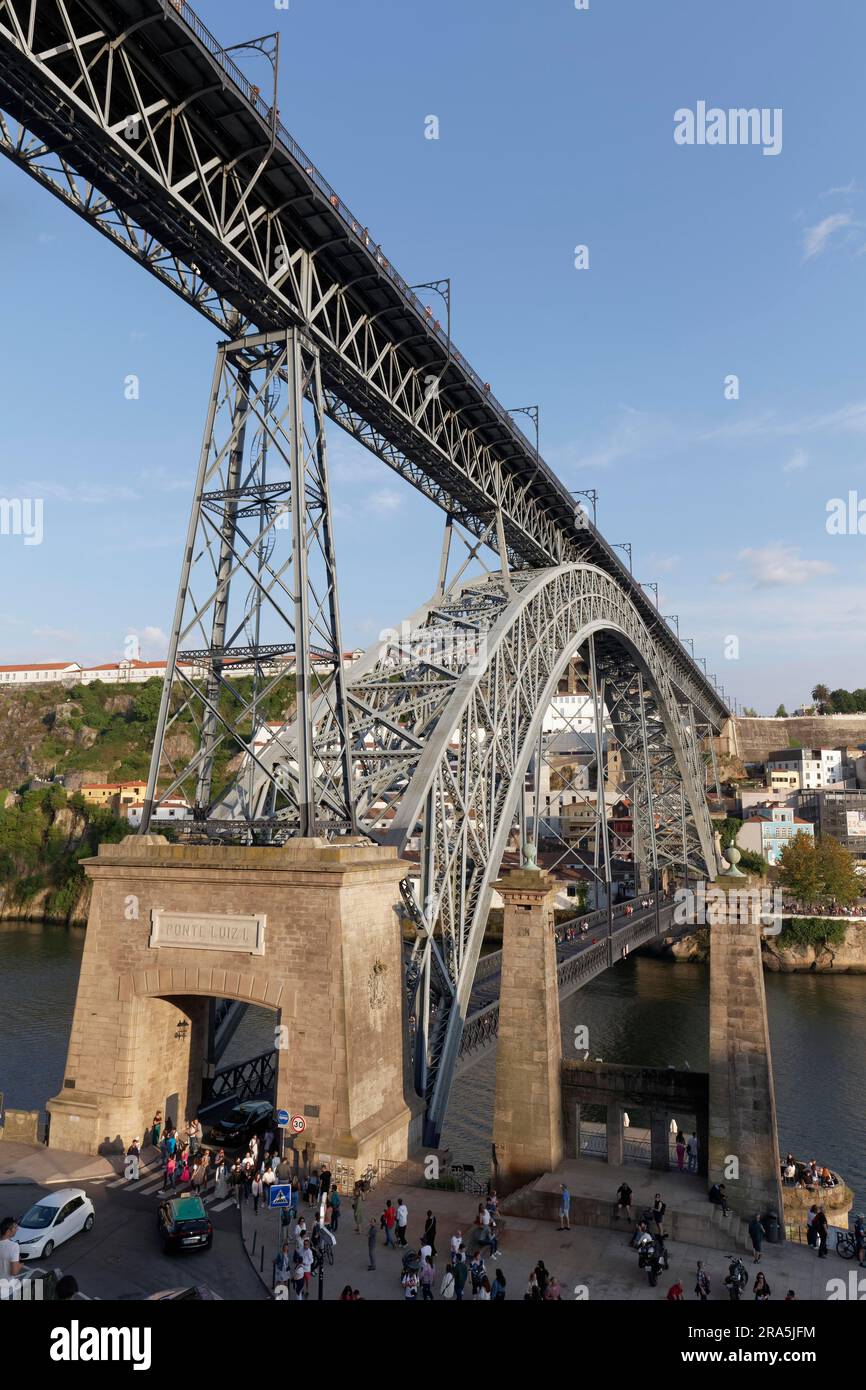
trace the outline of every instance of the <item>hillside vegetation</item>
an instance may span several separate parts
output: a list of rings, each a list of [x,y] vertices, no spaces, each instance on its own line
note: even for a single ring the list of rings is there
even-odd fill
[[[96,853],[101,841],[118,842],[129,830],[127,822],[106,809],[86,804],[78,792],[83,783],[139,780],[147,776],[162,686],[156,677],[142,684],[54,686],[0,691],[0,917],[46,916],[63,922],[86,919],[88,887],[81,860]],[[280,721],[291,716],[295,683],[289,677],[259,706],[259,720]],[[174,765],[194,753],[196,730],[189,719],[174,723],[166,746]],[[218,749],[214,769],[214,793],[231,779],[242,757],[235,746]],[[29,787],[33,779],[49,780],[62,777],[64,785]],[[233,714],[233,698],[224,692],[221,706],[228,718]],[[235,682],[242,698],[249,696],[249,677]]]

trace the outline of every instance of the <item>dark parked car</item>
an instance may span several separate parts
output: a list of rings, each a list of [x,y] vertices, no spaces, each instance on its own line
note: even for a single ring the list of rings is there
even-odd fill
[[[188,1195],[167,1200],[160,1204],[158,1212],[158,1227],[164,1250],[168,1253],[179,1250],[210,1248],[213,1237],[213,1228],[200,1197]]]
[[[262,1101],[245,1101],[237,1104],[211,1124],[207,1131],[207,1136],[210,1141],[223,1147],[236,1147],[245,1146],[253,1135],[267,1130],[272,1123],[274,1108],[270,1102]]]

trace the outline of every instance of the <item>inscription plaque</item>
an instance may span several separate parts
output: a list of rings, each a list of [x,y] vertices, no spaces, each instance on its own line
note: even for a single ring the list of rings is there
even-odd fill
[[[231,952],[261,956],[265,954],[264,936],[266,921],[266,914],[238,915],[171,912],[161,909],[153,909],[151,913],[151,932],[148,945],[153,948],[174,947]]]

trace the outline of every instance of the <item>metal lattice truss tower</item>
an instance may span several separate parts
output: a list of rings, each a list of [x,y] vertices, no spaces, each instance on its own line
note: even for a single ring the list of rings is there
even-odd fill
[[[193,806],[196,822],[213,820],[214,766],[238,767],[237,794],[256,786],[264,824],[273,819],[289,821],[295,834],[312,835],[320,828],[345,832],[354,829],[343,660],[331,526],[324,415],[318,354],[295,329],[280,334],[258,335],[219,347],[177,598],[142,825],[147,831],[154,803],[180,794]],[[313,763],[311,704],[313,668],[326,671],[316,703],[331,716],[329,742]],[[269,725],[285,723],[288,701],[296,715],[291,747]],[[270,745],[267,767],[258,755],[266,738]],[[181,760],[173,750],[186,751],[192,742],[194,753]]]

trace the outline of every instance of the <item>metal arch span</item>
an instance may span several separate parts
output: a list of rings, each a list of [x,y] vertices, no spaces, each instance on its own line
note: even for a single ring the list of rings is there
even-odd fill
[[[428,1103],[428,1143],[438,1138],[446,1108],[495,879],[511,833],[529,759],[538,743],[544,713],[571,658],[586,647],[599,712],[616,690],[619,706],[629,705],[641,732],[640,757],[632,747],[635,825],[645,827],[641,850],[653,867],[690,862],[713,878],[716,870],[695,716],[676,688],[666,654],[621,586],[596,565],[577,563],[546,569],[491,576],[433,601],[366,655],[347,683],[357,825],[372,837],[419,859],[418,881],[404,883],[404,895],[418,932],[409,972],[416,1022],[416,1080]],[[323,767],[331,761],[332,716],[318,723],[314,742]]]

